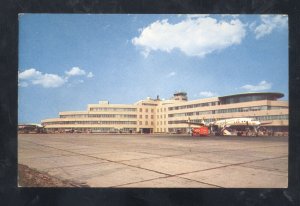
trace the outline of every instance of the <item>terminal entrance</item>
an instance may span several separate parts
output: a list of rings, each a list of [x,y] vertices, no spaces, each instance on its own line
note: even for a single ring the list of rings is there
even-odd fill
[[[151,128],[140,128],[141,133],[147,133],[145,134],[153,133],[153,129]]]

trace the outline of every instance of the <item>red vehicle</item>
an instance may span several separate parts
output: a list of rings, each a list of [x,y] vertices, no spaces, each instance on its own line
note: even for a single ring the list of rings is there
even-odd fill
[[[209,128],[205,126],[201,126],[197,128],[193,128],[192,131],[192,136],[209,136],[210,132],[209,133]]]

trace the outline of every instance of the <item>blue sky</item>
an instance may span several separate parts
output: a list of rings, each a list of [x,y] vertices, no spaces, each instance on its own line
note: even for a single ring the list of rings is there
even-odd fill
[[[108,100],[112,103],[129,104],[148,97],[169,99],[175,91],[186,91],[190,100],[215,96],[227,95],[246,92],[260,92],[271,91],[284,93],[284,99],[288,100],[288,17],[283,15],[165,15],[89,14],[76,15],[69,14],[21,14],[19,18],[19,123],[39,123],[42,119],[58,117],[58,111],[75,111],[86,110],[87,104],[96,103],[100,100]]]

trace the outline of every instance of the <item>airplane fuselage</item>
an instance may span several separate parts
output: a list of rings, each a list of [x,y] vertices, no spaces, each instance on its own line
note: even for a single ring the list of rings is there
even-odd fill
[[[260,122],[252,119],[250,118],[233,118],[231,119],[219,120],[215,122],[212,123],[212,125],[221,126],[221,127],[224,126],[259,126],[260,124]]]
[[[213,126],[217,126],[218,128],[219,134],[224,135],[232,135],[230,131],[227,129],[232,128],[234,128],[239,131],[242,130],[248,130],[250,126],[255,132],[257,136],[258,132],[258,129],[261,123],[258,121],[254,120],[250,118],[230,118],[232,119],[219,120],[212,123],[210,124]]]

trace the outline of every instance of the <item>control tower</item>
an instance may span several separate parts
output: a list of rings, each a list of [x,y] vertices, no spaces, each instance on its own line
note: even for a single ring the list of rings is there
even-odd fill
[[[187,95],[187,93],[185,92],[175,92],[173,98],[172,96],[172,100],[188,101],[186,100],[188,100]]]

